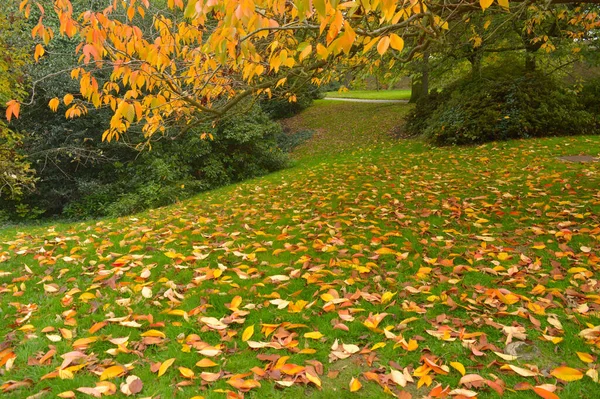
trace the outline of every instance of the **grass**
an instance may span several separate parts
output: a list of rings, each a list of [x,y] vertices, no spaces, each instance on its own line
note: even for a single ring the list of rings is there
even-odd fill
[[[384,388],[364,377],[368,371],[396,394],[424,397],[437,385],[475,390],[481,399],[499,396],[486,385],[472,387],[458,384],[462,375],[452,367],[446,375],[429,368],[419,389],[415,381],[404,388],[388,382],[391,369],[423,370],[426,358],[440,365],[460,362],[468,373],[503,382],[505,398],[536,398],[532,390],[516,391],[517,384],[557,384],[560,398],[595,398],[599,386],[589,376],[564,384],[548,373],[563,364],[583,372],[597,367],[600,341],[579,336],[586,327],[599,325],[600,165],[557,162],[559,155],[600,154],[600,136],[511,141],[462,148],[433,148],[419,141],[397,141],[388,136],[408,106],[322,102],[287,122],[289,129],[316,129],[316,136],[297,150],[295,167],[265,177],[211,191],[186,202],[124,218],[26,228],[17,226],[0,232],[0,385],[5,399],[21,398],[41,392],[53,396],[85,387],[117,392],[126,377],[118,374],[99,382],[104,369],[118,364],[144,382],[140,397],[211,398],[237,398],[236,380],[259,381],[261,386],[247,390],[244,398],[382,397]],[[505,360],[492,353],[503,351],[508,337],[502,326],[522,328],[521,335],[542,354],[535,361]],[[290,375],[281,372],[283,364],[315,367],[323,388],[319,390],[303,371]],[[361,352],[336,361],[334,342],[357,345]],[[523,377],[500,366],[506,363],[539,372],[536,377]],[[66,354],[75,350],[83,354],[61,374],[57,375]],[[348,389],[351,378],[359,379],[363,387],[353,395]],[[195,363],[208,357],[218,365],[201,369]],[[157,369],[170,358],[175,362],[158,377]],[[594,359],[587,365],[575,352],[587,353]],[[251,342],[272,345],[261,349],[248,348]],[[399,338],[385,336],[384,327]],[[274,381],[294,384],[286,389]],[[448,330],[445,340],[434,336]],[[373,315],[383,317],[375,327]],[[553,344],[544,336],[563,340]],[[305,333],[321,332],[313,339]],[[248,342],[241,339],[253,330]],[[417,347],[404,346],[412,339]]]
[[[345,98],[368,99],[395,100],[406,100],[410,99],[411,90],[354,90],[350,91],[342,92],[334,91],[325,93],[325,97],[336,98]]]

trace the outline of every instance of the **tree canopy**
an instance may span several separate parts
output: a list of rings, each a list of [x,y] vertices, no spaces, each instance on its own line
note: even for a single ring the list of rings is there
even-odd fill
[[[257,95],[270,95],[277,87],[290,102],[295,100],[293,88],[288,83],[301,81],[319,84],[328,80],[334,63],[363,64],[391,55],[390,63],[410,60],[426,51],[432,42],[444,43],[445,34],[457,25],[465,26],[471,23],[470,13],[497,13],[506,15],[505,21],[525,15],[523,34],[530,45],[552,49],[552,37],[539,28],[549,21],[562,21],[558,29],[572,40],[581,40],[600,25],[595,7],[565,7],[562,0],[541,3],[503,0],[456,1],[422,0],[365,0],[344,2],[336,0],[245,0],[237,2],[222,0],[114,0],[104,10],[95,3],[80,10],[69,0],[22,0],[19,5],[25,16],[39,20],[32,30],[32,37],[38,41],[34,53],[36,61],[46,55],[45,47],[58,34],[78,41],[79,63],[68,71],[79,84],[79,93],[65,93],[63,98],[53,98],[48,105],[53,111],[63,107],[67,119],[85,115],[92,108],[110,108],[112,115],[109,127],[101,137],[106,140],[117,139],[135,126],[148,138],[174,124],[184,130],[201,122],[218,118],[246,97]],[[7,119],[18,116],[21,103],[12,99],[7,104]],[[482,40],[474,28],[471,40],[476,48]]]

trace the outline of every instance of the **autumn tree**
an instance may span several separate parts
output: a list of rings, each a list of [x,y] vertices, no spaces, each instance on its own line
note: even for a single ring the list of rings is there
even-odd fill
[[[73,118],[86,114],[91,108],[110,108],[112,115],[109,127],[102,136],[105,140],[117,139],[133,128],[139,128],[147,139],[173,125],[184,131],[202,122],[219,118],[245,98],[258,95],[271,95],[276,88],[291,102],[296,98],[289,84],[303,80],[318,84],[329,80],[334,70],[331,65],[372,63],[388,53],[399,62],[405,62],[425,54],[431,43],[443,43],[445,33],[455,25],[469,23],[463,16],[469,13],[530,9],[527,31],[533,35],[529,42],[539,40],[536,29],[551,11],[546,8],[553,3],[509,2],[505,0],[458,0],[450,2],[435,0],[367,0],[344,2],[333,0],[245,0],[237,2],[221,0],[112,1],[105,9],[75,12],[71,0],[38,1],[22,0],[19,6],[26,16],[39,11],[39,21],[32,30],[32,36],[38,42],[34,54],[36,61],[45,55],[45,47],[57,34],[78,40],[79,64],[72,67],[69,75],[79,83],[79,91],[50,100],[49,107],[56,110],[61,102],[67,107],[66,118]],[[598,20],[580,12],[567,21],[588,31],[598,26]],[[18,115],[20,103],[13,101],[8,104],[7,117]],[[108,72],[110,77],[102,79],[99,74]]]
[[[28,54],[29,49],[25,45],[28,41],[27,36],[22,33],[22,18],[10,7],[3,7],[0,11],[0,104],[15,104],[15,98],[23,98],[26,94],[24,71],[29,59]],[[19,196],[26,189],[31,187],[34,181],[33,174],[30,166],[18,151],[21,138],[9,125],[12,116],[18,116],[13,107],[11,111],[6,113],[7,121],[0,120],[0,196],[13,197]]]

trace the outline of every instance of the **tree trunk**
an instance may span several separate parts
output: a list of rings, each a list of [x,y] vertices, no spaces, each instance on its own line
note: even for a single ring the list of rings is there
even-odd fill
[[[411,87],[411,94],[409,102],[414,103],[418,101],[422,96],[423,92],[423,87],[422,83],[421,76],[417,75],[413,75],[415,76],[412,76]]]
[[[528,72],[534,72],[536,69],[536,63],[535,54],[532,50],[530,52],[528,48],[525,55],[525,71]]]
[[[409,102],[414,103],[420,99],[429,95],[429,75],[430,71],[429,60],[430,54],[428,50],[426,50],[423,55],[423,59],[418,66],[417,69],[419,72],[415,73],[412,77],[411,88],[411,96]]]
[[[480,76],[481,72],[481,67],[483,55],[484,54],[480,51],[473,50],[471,54],[468,58],[468,59],[471,64],[471,74],[473,78],[476,78]]]
[[[429,65],[429,60],[430,54],[428,50],[427,49],[424,53],[423,57],[422,76],[421,85],[422,83],[421,92],[421,97],[425,97],[428,96],[429,92],[429,74],[430,70]]]

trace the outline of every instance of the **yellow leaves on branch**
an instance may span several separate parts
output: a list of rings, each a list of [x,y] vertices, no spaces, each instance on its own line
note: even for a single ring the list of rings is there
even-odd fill
[[[484,9],[484,11],[488,8],[493,4],[493,0],[480,0],[480,5],[483,11]]]

